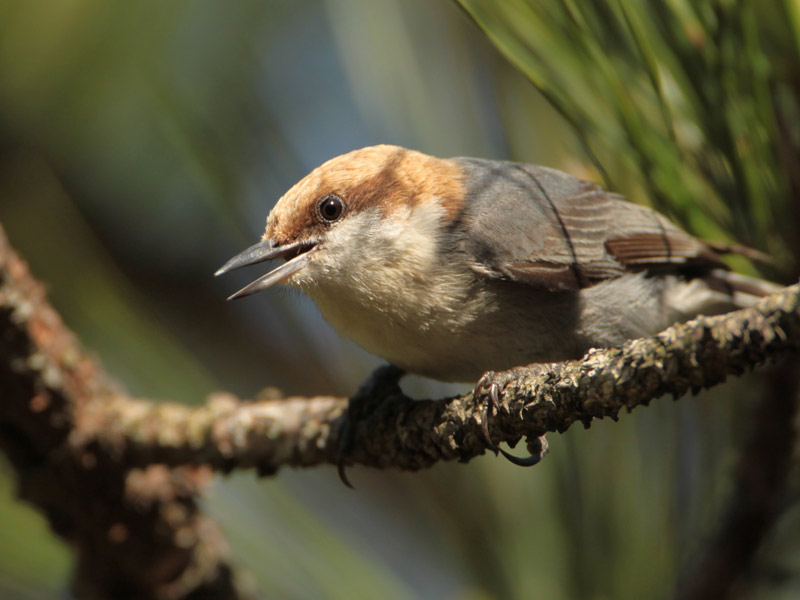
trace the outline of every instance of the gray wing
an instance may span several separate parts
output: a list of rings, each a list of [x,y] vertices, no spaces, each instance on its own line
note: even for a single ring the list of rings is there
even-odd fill
[[[719,257],[709,246],[678,228],[656,211],[630,202],[597,186],[553,169],[528,165],[472,159],[458,159],[466,175],[468,201],[458,226],[466,229],[462,249],[470,255],[473,269],[489,277],[509,279],[552,291],[578,290],[635,271],[699,273],[714,268],[725,268]]]

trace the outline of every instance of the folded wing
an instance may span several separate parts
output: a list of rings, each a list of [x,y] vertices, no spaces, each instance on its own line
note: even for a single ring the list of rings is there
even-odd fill
[[[464,248],[472,257],[474,270],[491,277],[509,279],[552,291],[578,290],[629,272],[680,273],[689,277],[703,274],[714,268],[726,268],[719,256],[708,245],[683,231],[654,210],[630,202],[597,186],[553,169],[527,165],[471,159],[460,159],[467,174],[469,193],[475,194],[460,225],[469,229]]]

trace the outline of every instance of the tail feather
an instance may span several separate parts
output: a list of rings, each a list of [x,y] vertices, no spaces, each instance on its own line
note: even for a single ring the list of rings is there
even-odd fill
[[[732,303],[734,308],[742,308],[750,306],[766,296],[780,292],[783,286],[764,280],[740,274],[732,271],[715,270],[703,279],[712,290],[724,294]]]
[[[706,245],[719,254],[738,254],[756,262],[769,265],[774,264],[774,260],[767,254],[756,249],[752,248],[733,242],[720,242],[703,240]]]
[[[677,281],[669,287],[665,298],[667,306],[676,312],[681,321],[701,314],[720,314],[753,305],[764,297],[781,291],[783,287],[774,283],[722,269],[715,269],[703,276],[689,280]]]

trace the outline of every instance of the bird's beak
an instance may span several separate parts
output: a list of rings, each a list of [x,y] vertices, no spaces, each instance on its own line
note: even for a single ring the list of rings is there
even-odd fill
[[[311,255],[317,246],[317,242],[309,241],[296,242],[281,246],[277,245],[273,240],[265,240],[250,247],[234,257],[215,272],[215,276],[243,267],[279,258],[284,258],[288,261],[274,269],[232,295],[227,300],[231,300],[249,295],[268,288],[274,284],[281,282],[300,270],[308,264]]]

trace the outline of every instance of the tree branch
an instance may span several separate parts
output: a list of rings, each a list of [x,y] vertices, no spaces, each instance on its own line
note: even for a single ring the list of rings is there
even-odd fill
[[[624,408],[629,410],[668,393],[676,398],[717,384],[752,367],[800,348],[800,286],[795,285],[751,308],[721,316],[703,317],[670,328],[655,337],[631,341],[619,349],[593,350],[580,361],[515,369],[502,393],[498,409],[488,423],[491,439],[516,444],[523,435],[533,439],[547,432],[562,432],[578,420],[588,426],[593,418],[613,417]],[[218,394],[200,408],[133,400],[117,395],[95,404],[84,413],[80,436],[73,438],[75,448],[94,445],[124,464],[138,466],[159,462],[171,465],[206,465],[222,471],[253,466],[266,475],[284,466],[305,467],[336,463],[347,402],[345,398],[319,397],[241,401],[230,395]],[[442,460],[468,460],[488,450],[481,428],[489,398],[471,394],[442,400],[412,400],[395,386],[377,386],[374,391],[373,410],[353,425],[352,450],[346,462],[381,468],[420,469]]]
[[[208,468],[224,471],[255,466],[264,475],[285,466],[306,467],[337,462],[348,400],[330,397],[242,400],[220,393],[198,408],[133,399],[120,392],[82,351],[45,300],[41,285],[33,280],[0,231],[0,389],[5,390],[0,410],[0,443],[19,475],[21,495],[44,510],[56,532],[77,544],[80,563],[74,587],[83,597],[124,596],[151,598],[184,598],[198,591],[212,598],[238,598],[225,557],[224,544],[213,523],[201,515],[194,501]],[[611,417],[665,394],[677,397],[721,382],[767,360],[787,355],[800,348],[800,286],[795,285],[751,308],[717,317],[702,317],[616,349],[591,351],[580,361],[515,369],[500,378],[507,381],[488,426],[492,440],[515,444],[526,435],[531,441],[547,431],[563,431],[578,420],[588,426],[593,418]],[[378,383],[370,388],[372,411],[352,424],[352,450],[346,461],[381,468],[420,469],[442,460],[468,460],[488,450],[483,428],[488,400],[485,394],[417,402],[405,396],[395,385]]]
[[[82,415],[110,395],[121,397],[120,392],[78,345],[44,297],[43,287],[29,275],[26,265],[15,255],[0,227],[0,391],[0,448],[5,452],[17,474],[20,496],[38,507],[47,517],[53,530],[72,544],[78,557],[72,586],[75,597],[90,599],[127,598],[168,600],[198,597],[221,600],[243,598],[234,585],[232,571],[226,561],[227,548],[220,532],[211,520],[200,513],[195,496],[202,490],[210,472],[202,467],[171,469],[157,465],[129,471],[126,466],[83,445],[79,451],[72,440],[79,434]]]

